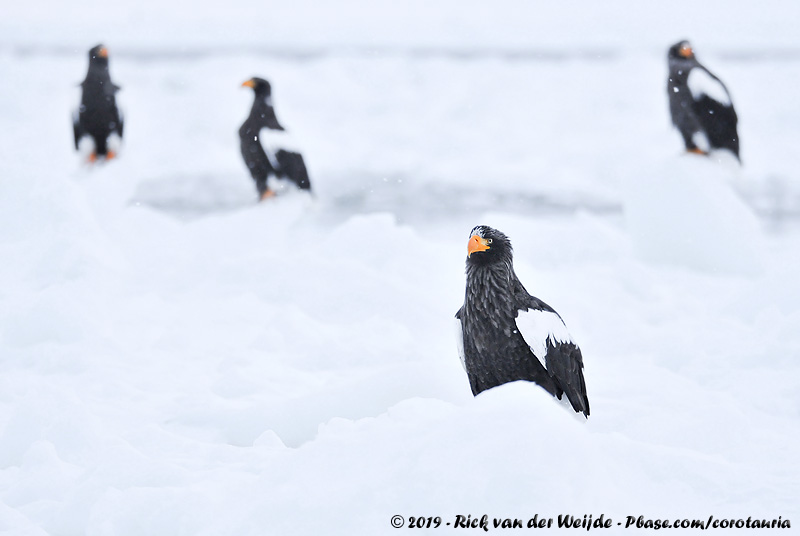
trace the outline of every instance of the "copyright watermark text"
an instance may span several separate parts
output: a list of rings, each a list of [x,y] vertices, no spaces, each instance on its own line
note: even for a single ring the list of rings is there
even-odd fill
[[[770,519],[750,516],[746,518],[730,518],[718,519],[712,515],[705,519],[653,519],[631,515],[615,520],[601,513],[598,517],[588,514],[582,516],[562,515],[555,517],[548,517],[537,514],[526,518],[498,518],[487,515],[458,514],[450,517],[434,516],[410,516],[406,518],[400,515],[393,515],[390,521],[394,528],[423,528],[432,529],[444,527],[464,529],[473,529],[485,531],[507,529],[528,529],[563,528],[592,530],[616,527],[657,530],[664,529],[700,529],[761,528],[766,529],[779,528],[783,529],[791,528],[791,520],[780,517]]]

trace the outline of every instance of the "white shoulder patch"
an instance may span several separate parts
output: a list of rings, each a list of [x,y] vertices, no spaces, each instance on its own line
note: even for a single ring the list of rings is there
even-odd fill
[[[558,315],[552,312],[530,309],[526,311],[520,311],[516,320],[517,327],[534,354],[546,369],[545,359],[547,351],[547,344],[548,337],[554,342],[568,343],[573,341],[565,325]]]
[[[259,141],[267,156],[272,166],[277,169],[279,167],[276,157],[277,152],[282,149],[289,152],[301,153],[291,135],[286,130],[276,130],[264,127],[260,130],[258,135]]]
[[[703,94],[724,105],[729,106],[731,102],[730,96],[721,82],[714,78],[704,69],[699,67],[694,67],[690,72],[688,76],[687,84],[694,100],[699,100]]]
[[[455,330],[458,353],[463,367],[466,372],[465,353],[464,348],[463,329],[461,321],[459,318],[455,318]]]

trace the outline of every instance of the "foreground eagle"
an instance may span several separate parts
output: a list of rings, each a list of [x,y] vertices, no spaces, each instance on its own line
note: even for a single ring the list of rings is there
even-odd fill
[[[464,304],[456,314],[459,328],[459,352],[474,395],[498,385],[519,380],[526,380],[536,383],[560,400],[564,394],[574,410],[588,417],[590,412],[582,370],[583,366],[581,351],[571,338],[561,317],[548,305],[528,293],[514,272],[510,239],[502,232],[486,226],[477,226],[471,232],[468,244],[468,256],[466,264],[466,291]]]
[[[91,143],[90,161],[95,162],[99,157],[109,160],[115,157],[118,146],[123,134],[123,119],[117,106],[115,96],[120,87],[114,84],[110,79],[108,50],[102,45],[98,45],[89,50],[89,65],[86,77],[81,84],[82,94],[80,107],[73,113],[73,125],[75,149],[80,150],[81,140],[86,137]]]
[[[287,133],[278,121],[272,104],[271,87],[268,81],[260,78],[253,78],[242,83],[242,87],[251,87],[254,92],[254,101],[249,115],[239,130],[241,154],[256,185],[261,200],[274,196],[276,192],[270,186],[268,178],[287,179],[294,183],[301,190],[311,190],[310,181],[302,155],[291,148],[291,142]]]
[[[689,41],[681,41],[670,48],[668,53],[669,75],[667,84],[672,122],[681,133],[687,151],[702,154],[707,154],[714,149],[729,149],[739,160],[739,139],[737,129],[738,118],[733,106],[730,95],[725,85],[696,59]]]

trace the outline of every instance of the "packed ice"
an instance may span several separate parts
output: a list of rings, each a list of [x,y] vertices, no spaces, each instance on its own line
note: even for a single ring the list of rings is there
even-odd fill
[[[0,23],[0,441],[0,532],[17,535],[308,535],[399,534],[392,516],[455,519],[457,515],[524,519],[589,514],[614,519],[610,533],[624,532],[625,517],[789,519],[799,525],[800,409],[800,181],[796,156],[800,125],[795,93],[799,72],[796,4],[780,0],[752,6],[702,1],[688,10],[633,2],[555,4],[430,2],[260,3],[237,0],[222,6],[150,0],[115,11],[100,1],[12,5]],[[465,235],[478,223],[498,228],[512,239],[516,272],[529,292],[557,309],[583,353],[592,416],[581,425],[542,388],[518,381],[472,396],[451,325],[464,297]],[[700,57],[725,76],[740,117],[742,167],[728,154],[686,155],[668,114],[666,48],[687,36]],[[302,147],[315,194],[288,193],[261,203],[239,153],[237,133],[253,97],[238,87],[253,74],[271,80],[277,115]],[[127,123],[118,158],[90,166],[74,149],[70,121],[89,48],[103,40]],[[441,533],[471,531],[442,524]]]

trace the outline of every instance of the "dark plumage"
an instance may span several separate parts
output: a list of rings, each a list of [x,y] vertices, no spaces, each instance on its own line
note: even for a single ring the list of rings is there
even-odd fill
[[[682,135],[687,151],[705,154],[714,149],[729,149],[739,160],[739,139],[737,129],[738,119],[726,86],[697,60],[688,41],[681,41],[670,48],[668,53],[669,75],[667,87],[672,121]]]
[[[571,338],[560,316],[548,305],[528,293],[514,272],[510,239],[501,232],[487,226],[478,226],[472,230],[468,244],[468,256],[466,264],[466,291],[464,304],[456,314],[459,328],[459,351],[474,395],[498,385],[519,380],[533,381],[559,399],[565,394],[573,409],[588,417],[590,410],[582,371],[583,367],[581,351]]]
[[[79,149],[80,142],[83,137],[89,137],[94,144],[90,157],[90,161],[95,161],[98,157],[110,159],[116,156],[115,148],[109,146],[109,139],[114,133],[121,139],[123,135],[123,119],[117,107],[115,96],[120,87],[111,82],[109,71],[109,62],[107,49],[101,45],[97,45],[89,51],[89,65],[86,77],[81,83],[82,93],[80,108],[73,113],[73,124],[75,148]]]
[[[268,81],[258,78],[253,78],[241,84],[245,87],[254,89],[254,101],[249,115],[239,130],[242,156],[254,180],[261,199],[275,195],[268,183],[268,178],[290,179],[301,190],[311,190],[310,183],[306,167],[302,155],[298,152],[292,150],[286,145],[289,141],[284,129],[277,120],[271,98],[271,87]]]

